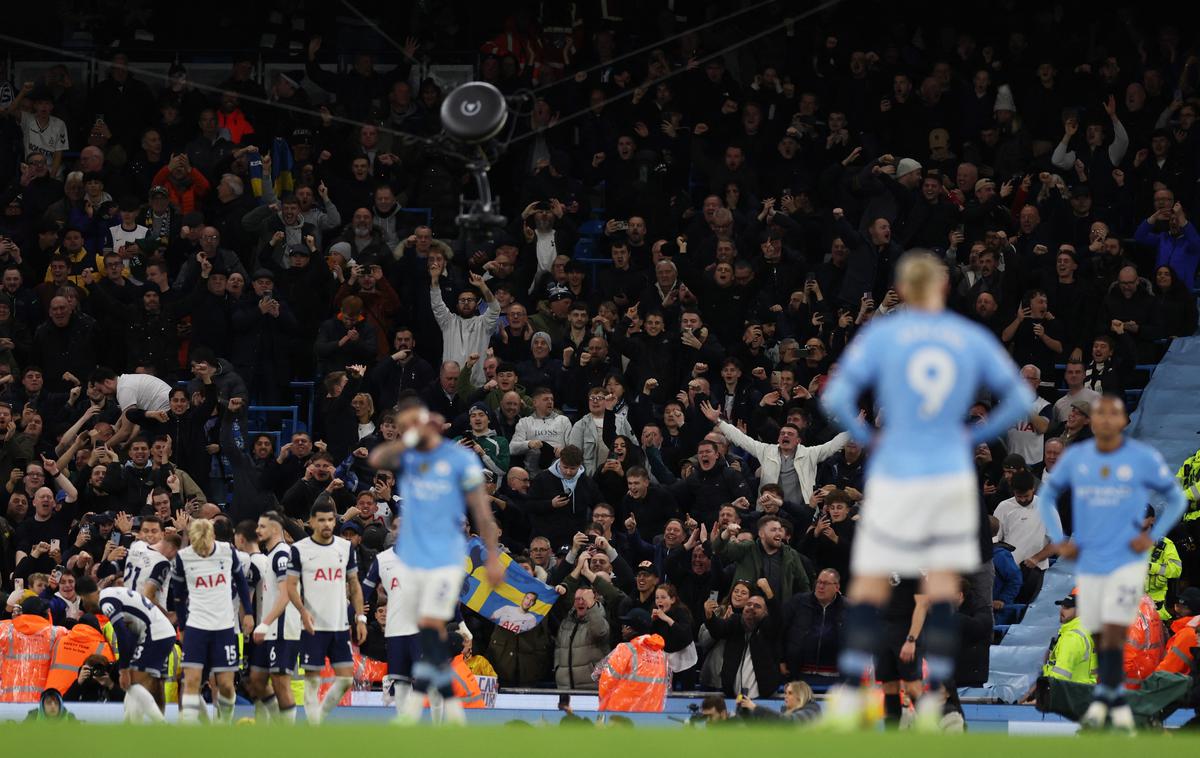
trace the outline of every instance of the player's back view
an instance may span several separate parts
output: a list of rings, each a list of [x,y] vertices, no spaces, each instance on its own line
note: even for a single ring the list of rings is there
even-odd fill
[[[889,598],[891,573],[910,579],[925,574],[923,593],[931,600],[923,635],[932,693],[952,678],[957,641],[953,602],[959,592],[959,575],[980,566],[978,489],[972,458],[974,444],[997,437],[1026,413],[1034,397],[995,338],[979,326],[944,309],[948,278],[944,265],[927,252],[906,253],[897,267],[897,288],[907,307],[905,312],[876,319],[854,340],[821,397],[825,408],[861,444],[871,446],[863,504],[852,550],[852,580],[848,594],[845,640],[839,662],[845,684],[858,688],[879,645],[879,609]],[[870,390],[880,410],[882,429],[878,434],[859,417],[859,397]],[[971,425],[966,414],[984,388],[1000,399],[986,419]],[[861,694],[854,690],[841,692],[843,707],[830,708],[847,726],[860,712]],[[925,706],[926,718],[940,717],[940,699]]]

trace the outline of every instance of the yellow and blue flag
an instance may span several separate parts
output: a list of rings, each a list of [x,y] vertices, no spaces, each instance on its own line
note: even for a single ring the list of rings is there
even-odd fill
[[[489,585],[486,576],[487,550],[481,539],[475,537],[469,541],[465,567],[467,574],[462,589],[461,602],[482,616],[515,633],[527,632],[541,622],[559,597],[553,588],[535,578],[513,561],[509,555],[502,553],[499,558],[505,569],[504,582],[498,586]]]
[[[289,145],[283,138],[275,137],[271,146],[272,167],[274,175],[273,187],[276,197],[280,197],[284,193],[293,191],[295,187],[294,168],[294,159]],[[252,191],[257,198],[261,198],[263,194],[263,167],[260,153],[251,153],[248,165],[248,172]]]

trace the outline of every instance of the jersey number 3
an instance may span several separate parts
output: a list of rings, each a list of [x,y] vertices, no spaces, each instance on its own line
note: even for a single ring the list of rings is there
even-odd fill
[[[906,373],[909,385],[920,397],[922,401],[919,410],[921,418],[930,419],[939,413],[955,384],[957,370],[953,357],[945,350],[938,347],[923,347],[915,352],[908,361]]]

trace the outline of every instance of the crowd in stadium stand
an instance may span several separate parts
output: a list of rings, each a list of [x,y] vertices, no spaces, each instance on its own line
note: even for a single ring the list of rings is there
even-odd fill
[[[1038,591],[1049,554],[1031,494],[1067,446],[1087,438],[1092,399],[1122,392],[1132,405],[1170,340],[1195,331],[1200,70],[1192,39],[1177,27],[1097,23],[1089,37],[1038,10],[1020,27],[903,22],[836,12],[787,27],[721,56],[722,48],[784,19],[777,7],[653,47],[654,40],[731,10],[710,1],[683,15],[609,5],[540,3],[490,26],[463,18],[455,43],[474,52],[475,76],[509,93],[532,89],[537,100],[514,111],[516,140],[490,172],[509,224],[488,241],[461,236],[454,220],[471,186],[462,166],[403,137],[436,135],[444,87],[420,74],[450,43],[429,24],[384,73],[354,45],[305,34],[285,69],[256,80],[258,55],[233,55],[228,78],[213,91],[193,86],[185,57],[162,80],[140,74],[137,49],[107,54],[90,83],[57,65],[0,86],[0,577],[3,618],[29,608],[68,628],[82,618],[74,578],[117,584],[141,517],[153,515],[182,538],[191,518],[213,518],[219,538],[249,545],[239,525],[273,508],[286,516],[297,539],[320,492],[332,494],[361,568],[390,546],[402,508],[391,472],[369,469],[367,454],[397,434],[392,408],[414,394],[445,419],[445,434],[479,455],[506,552],[561,596],[542,624],[497,624],[463,607],[479,674],[493,668],[501,686],[595,689],[596,667],[630,629],[662,636],[676,689],[770,696],[791,681],[835,672],[842,601],[869,451],[849,442],[822,414],[817,399],[847,344],[871,321],[905,308],[891,282],[901,252],[925,247],[947,262],[953,309],[987,326],[1006,346],[1039,398],[1025,422],[977,450],[984,568],[965,584],[961,611],[968,630],[957,685],[984,683],[994,623],[1013,623]],[[1186,521],[1150,595],[1170,618],[1177,585],[1200,577],[1200,550]],[[65,695],[70,699],[120,699],[100,660]],[[381,615],[372,614],[364,656],[381,650]],[[270,410],[296,405],[298,425]],[[888,619],[907,630],[911,606]]]

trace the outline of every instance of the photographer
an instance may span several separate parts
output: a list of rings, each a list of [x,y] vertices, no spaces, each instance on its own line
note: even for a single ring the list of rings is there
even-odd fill
[[[88,657],[80,667],[75,682],[65,694],[64,699],[69,702],[105,703],[110,702],[122,702],[124,693],[113,673],[114,666],[103,655],[93,655]]]

